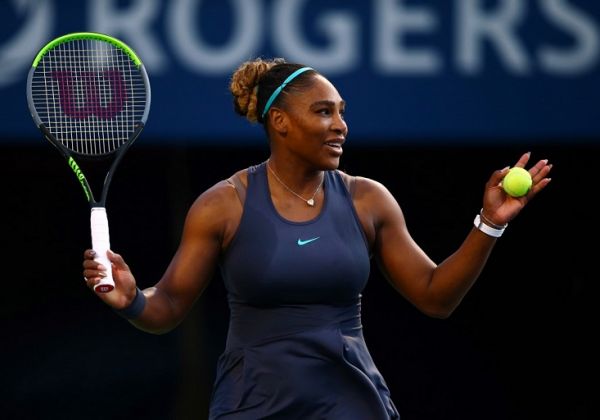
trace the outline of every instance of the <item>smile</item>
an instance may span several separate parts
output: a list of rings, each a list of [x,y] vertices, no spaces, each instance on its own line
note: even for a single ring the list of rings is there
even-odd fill
[[[342,147],[342,143],[338,142],[326,142],[325,145],[332,153],[338,156],[340,156],[342,153],[343,152]]]

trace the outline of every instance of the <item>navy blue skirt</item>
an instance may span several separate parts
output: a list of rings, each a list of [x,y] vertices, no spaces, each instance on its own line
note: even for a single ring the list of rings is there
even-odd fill
[[[310,305],[310,310],[303,306],[264,308],[243,307],[233,308],[226,350],[219,359],[209,415],[210,419],[254,420],[261,419],[310,419],[379,420],[398,419],[399,415],[391,399],[385,381],[375,366],[364,341],[360,319],[360,304],[343,307]]]

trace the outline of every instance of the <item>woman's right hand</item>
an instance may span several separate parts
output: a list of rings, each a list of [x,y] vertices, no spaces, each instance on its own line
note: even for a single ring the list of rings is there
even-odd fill
[[[128,266],[120,255],[109,250],[107,256],[111,263],[111,267],[105,267],[93,259],[96,255],[95,251],[91,249],[87,249],[84,253],[83,270],[84,279],[88,287],[93,291],[96,284],[100,282],[101,278],[106,276],[106,270],[111,269],[115,286],[113,290],[107,293],[94,293],[104,302],[115,309],[122,309],[130,305],[136,294],[136,281]]]

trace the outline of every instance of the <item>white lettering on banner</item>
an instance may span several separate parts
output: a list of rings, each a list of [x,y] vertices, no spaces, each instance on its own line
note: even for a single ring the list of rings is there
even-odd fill
[[[540,7],[545,13],[550,21],[573,36],[577,42],[574,48],[566,48],[561,51],[550,46],[541,46],[539,52],[539,57],[542,67],[550,73],[570,75],[583,73],[590,70],[598,60],[600,52],[599,41],[600,35],[597,27],[590,18],[563,0],[546,0],[539,3]]]
[[[24,25],[16,32],[12,34],[8,41],[0,45],[0,88],[10,85],[17,82],[26,76],[27,69],[31,64],[39,48],[47,42],[49,38],[48,34],[52,31],[55,18],[54,6],[52,2],[43,0],[12,0],[11,2],[17,14],[26,18]]]
[[[359,66],[360,39],[357,19],[349,13],[340,11],[323,13],[315,24],[331,41],[328,46],[318,48],[310,45],[302,36],[303,28],[301,22],[302,13],[306,0],[281,0],[273,3],[273,21],[271,26],[273,30],[272,40],[276,48],[286,57],[293,61],[307,63],[323,72],[330,74],[348,72]]]
[[[264,27],[263,18],[265,14],[261,2],[257,0],[230,0],[234,14],[230,40],[226,45],[217,47],[210,46],[201,40],[197,33],[197,9],[203,0],[174,0],[169,3],[166,28],[171,47],[181,62],[191,70],[200,73],[222,74],[228,73],[243,61],[248,59],[260,49],[261,32]]]
[[[164,71],[168,65],[167,58],[160,45],[159,41],[152,31],[152,23],[156,20],[160,6],[160,0],[135,0],[125,9],[117,6],[118,0],[88,0],[87,7],[89,26],[90,30],[108,34],[117,38],[123,39],[127,43],[142,57],[146,66],[156,73]]]
[[[374,62],[377,69],[386,74],[410,73],[415,74],[431,74],[439,72],[441,68],[441,57],[435,51],[415,48],[410,49],[396,40],[404,34],[410,32],[432,32],[437,26],[437,18],[430,11],[424,8],[408,8],[403,5],[403,0],[377,0],[376,5],[373,29],[373,40]]]
[[[500,59],[511,72],[517,74],[527,74],[530,69],[530,64],[525,50],[520,43],[515,33],[517,25],[523,22],[525,2],[521,0],[504,0],[497,2],[496,10],[492,13],[483,14],[482,0],[458,0],[455,26],[456,30],[457,50],[456,58],[458,67],[466,73],[471,74],[481,73],[483,55],[482,46],[485,39],[495,46]]]
[[[491,66],[500,66],[509,75],[523,76],[538,73],[562,77],[572,77],[597,71],[600,60],[600,30],[596,8],[586,12],[582,1],[566,0],[449,0],[412,1],[402,0],[340,1],[341,6],[322,5],[318,0],[232,0],[211,4],[211,8],[229,6],[231,16],[222,19],[228,41],[217,46],[202,38],[200,23],[202,0],[94,0],[78,1],[32,0],[0,1],[0,23],[21,25],[0,40],[0,89],[18,83],[24,78],[38,49],[69,23],[59,21],[65,15],[60,9],[78,7],[82,22],[78,23],[79,30],[104,32],[123,39],[141,56],[154,76],[167,74],[178,66],[194,74],[227,75],[240,63],[264,52],[265,45],[269,45],[273,55],[312,65],[330,75],[351,73],[369,65],[373,73],[385,77],[396,75],[432,76],[453,72],[471,78],[484,73]],[[438,37],[443,29],[451,34],[450,42],[443,45],[409,42],[410,35]],[[324,41],[316,44],[308,31],[317,31]],[[307,23],[305,17],[309,7],[316,17],[314,22]],[[536,18],[535,26],[544,29],[543,34],[527,30]],[[452,14],[441,13],[441,7],[452,10]],[[546,40],[544,34],[560,35]],[[74,9],[66,16],[73,16]]]

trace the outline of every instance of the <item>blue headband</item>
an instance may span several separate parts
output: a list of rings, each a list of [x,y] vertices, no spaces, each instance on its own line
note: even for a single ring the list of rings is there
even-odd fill
[[[280,86],[272,93],[265,106],[261,116],[263,119],[274,101],[287,84],[291,82],[295,78],[302,73],[309,70],[314,70],[310,67],[303,67],[293,72],[293,73],[288,76]]]

